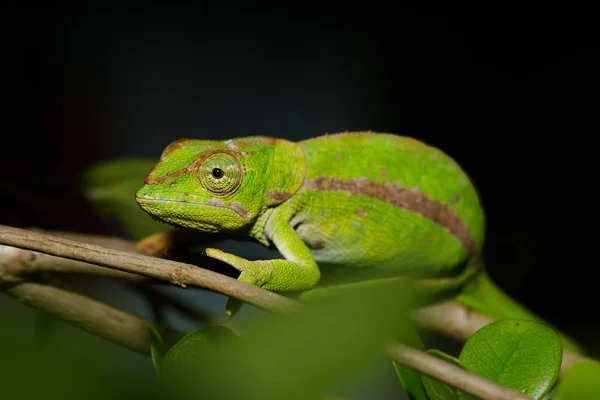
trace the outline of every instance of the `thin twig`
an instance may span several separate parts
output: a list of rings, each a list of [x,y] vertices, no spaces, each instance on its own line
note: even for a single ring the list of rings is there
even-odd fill
[[[303,306],[299,303],[287,298],[222,275],[189,264],[154,258],[130,252],[122,251],[30,231],[0,225],[0,243],[42,252],[70,259],[84,261],[131,274],[138,274],[183,286],[194,285],[202,287],[237,298],[266,310],[276,312],[293,311]],[[436,358],[433,371],[428,365],[432,362],[424,353],[416,350],[407,351],[405,346],[391,346],[386,353],[393,359],[442,381],[456,386],[452,379],[453,373],[448,374],[437,369],[454,367],[450,364]],[[467,386],[458,388],[473,394],[491,392],[496,392],[498,385],[486,380],[482,381],[472,378],[476,375],[469,374],[469,379],[459,384]],[[429,314],[416,315],[417,322]],[[507,398],[480,396],[486,398]]]
[[[464,342],[474,334],[478,330],[494,321],[494,320],[455,302],[443,302],[422,308],[416,311],[413,315],[415,322],[422,328],[443,334],[460,342]],[[561,368],[561,375],[574,363],[580,362],[588,358],[570,351],[564,350]]]
[[[387,347],[386,352],[387,356],[405,365],[414,366],[415,370],[444,382],[450,383],[453,386],[468,393],[483,399],[496,400],[531,400],[531,397],[525,395],[515,390],[504,387],[494,382],[474,374],[466,370],[435,357],[402,344],[395,343]]]
[[[182,299],[172,294],[149,285],[130,285],[133,289],[138,291],[144,295],[149,301],[156,304],[160,308],[171,307],[194,321],[210,323],[217,322],[209,314],[207,311],[201,310],[188,304]]]
[[[202,310],[179,297],[164,290],[166,288],[147,285],[132,285],[133,288],[142,292],[145,296],[150,297],[162,307],[167,306],[171,307],[175,310],[195,321],[213,325],[217,324],[226,327],[238,335],[240,334],[240,329],[233,321],[222,318],[217,318],[212,315],[207,310]]]
[[[51,313],[60,318],[69,322],[90,333],[148,356],[150,347],[150,340],[148,328],[149,322],[142,318],[138,317],[84,296],[43,284],[24,282],[3,290],[18,300],[28,305]],[[423,373],[450,384],[468,393],[490,400],[518,399],[525,400],[530,398],[510,389],[505,388],[493,382],[475,375],[422,352],[400,344],[393,344],[385,351],[388,356]]]
[[[162,306],[169,306],[195,321],[199,321],[226,326],[235,332],[239,330],[232,322],[210,316],[208,312],[199,309],[180,298],[152,285],[161,282],[154,279],[141,275],[125,272],[75,260],[63,258],[33,251],[7,246],[0,245],[0,283],[19,283],[27,280],[30,275],[61,274],[69,274],[114,278],[130,283],[132,287],[144,294],[158,300]],[[120,239],[107,238],[103,240],[95,237],[95,242],[102,242],[111,245],[115,244],[122,248],[136,248],[130,242]],[[73,233],[70,237],[77,237]]]
[[[136,244],[134,241],[116,237],[75,232],[54,230],[49,231],[38,228],[26,229],[29,231],[43,233],[67,239],[98,245],[114,249],[132,252],[137,252],[136,248]]]
[[[116,278],[133,283],[146,283],[157,282],[154,279],[141,275],[108,268],[89,263],[28,250],[24,250],[20,248],[0,245],[0,261],[3,265],[3,269],[0,272],[0,281],[8,279],[10,277],[20,277],[32,274],[56,273],[63,274],[77,274],[106,277],[111,278]]]
[[[83,261],[110,268],[170,282],[183,287],[190,285],[198,286],[239,299],[263,309],[276,312],[285,312],[299,308],[299,303],[282,296],[205,269],[190,264],[155,258],[135,253],[123,251],[26,230],[0,225],[0,243],[12,246],[36,251],[61,257]]]
[[[50,313],[90,333],[140,353],[148,355],[150,347],[150,338],[148,329],[149,321],[85,296],[48,285],[30,282],[24,282],[4,287],[2,290],[22,303]]]
[[[188,274],[188,280],[179,283],[201,286],[234,297],[269,311],[289,311],[301,305],[290,299],[240,282],[234,279],[188,264],[148,257],[134,253],[136,244],[128,240],[93,235],[58,232],[59,238],[36,231],[24,230],[0,225],[0,243],[9,244],[22,248],[43,251],[46,247],[65,248],[62,253],[70,253],[64,256],[58,251],[54,253],[62,257],[57,257],[40,253],[26,253],[12,247],[0,247],[0,258],[5,260],[10,257],[20,260],[19,270],[12,273],[35,272],[53,272],[78,273],[92,275],[110,276],[136,283],[152,282],[146,275],[145,265],[154,264],[153,272],[160,268],[159,274],[149,276],[173,282],[173,276],[182,275],[182,269],[196,271],[196,274]],[[479,329],[494,320],[454,302],[447,302],[426,307],[415,312],[414,319],[418,326],[449,336],[460,342],[464,342]],[[103,263],[107,268],[86,262],[62,258],[63,257],[77,258],[80,246],[87,246],[81,240],[89,241],[120,249],[127,249],[131,252],[121,252],[103,247],[96,251],[107,256]],[[573,363],[587,359],[583,356],[564,350],[561,374]],[[128,266],[122,267],[121,260],[133,256],[144,260],[140,269],[133,265],[129,266],[129,272],[123,272]],[[5,269],[0,271],[0,282],[3,275],[12,271]],[[68,251],[74,239],[76,250]],[[60,238],[70,238],[70,242]],[[87,244],[91,248],[99,247]],[[223,286],[227,290],[220,290]]]

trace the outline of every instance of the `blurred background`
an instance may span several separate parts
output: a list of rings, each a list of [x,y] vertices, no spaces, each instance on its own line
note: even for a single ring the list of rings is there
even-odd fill
[[[487,213],[486,259],[493,278],[509,293],[585,345],[596,356],[600,355],[597,283],[595,174],[600,58],[595,13],[573,5],[533,7],[501,2],[461,5],[408,2],[387,6],[373,2],[324,6],[317,2],[290,2],[273,7],[234,1],[221,4],[158,2],[117,5],[56,6],[40,8],[5,5],[1,7],[3,115],[0,199],[0,224],[103,234],[124,234],[118,227],[97,217],[72,188],[81,171],[101,160],[135,156],[158,158],[166,144],[183,137],[218,139],[252,135],[267,135],[296,140],[347,130],[371,130],[412,136],[443,149],[463,166],[478,187]],[[83,366],[94,350],[98,371],[88,373],[96,379],[110,366],[113,376],[135,369],[145,378],[154,374],[149,360],[63,325],[50,322],[1,294],[1,348],[18,353],[39,345],[61,348]],[[96,287],[97,296],[142,314],[147,313],[142,300],[118,286]],[[391,368],[381,391],[363,390],[365,398],[399,398],[401,392]],[[193,298],[223,306],[220,296],[193,291]],[[39,329],[47,339],[39,341]]]

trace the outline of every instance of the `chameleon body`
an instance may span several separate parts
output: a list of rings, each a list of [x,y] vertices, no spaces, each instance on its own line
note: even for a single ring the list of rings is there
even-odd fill
[[[328,271],[346,271],[348,276],[366,271],[378,277],[406,276],[413,278],[449,277],[456,274],[481,251],[484,233],[484,215],[476,190],[466,174],[454,160],[440,150],[408,137],[370,132],[348,132],[326,135],[294,143],[283,139],[258,136],[219,141],[183,139],[170,144],[163,152],[160,160],[146,177],[145,184],[136,194],[138,204],[155,218],[169,224],[232,237],[249,237],[267,246],[275,246],[284,259],[250,261],[212,248],[206,249],[206,254],[239,269],[241,281],[271,290],[282,291],[305,291],[314,288]]]

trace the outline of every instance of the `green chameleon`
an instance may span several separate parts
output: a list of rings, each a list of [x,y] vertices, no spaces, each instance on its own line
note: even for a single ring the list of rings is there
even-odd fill
[[[467,282],[474,283],[462,295],[463,302],[495,318],[521,318],[538,319],[496,288],[482,268],[480,259],[485,229],[484,213],[477,193],[468,176],[454,160],[440,150],[408,137],[370,132],[348,132],[321,136],[296,143],[282,139],[258,136],[219,141],[183,139],[170,144],[145,179],[145,185],[136,193],[136,200],[143,210],[165,223],[228,238],[253,239],[267,246],[274,246],[284,258],[252,261],[212,248],[205,249],[206,254],[240,270],[239,280],[268,290],[310,292],[319,285],[342,285],[401,277],[424,283],[423,288],[455,294]],[[140,241],[138,248],[147,253],[160,253],[170,246],[170,235],[165,232]]]

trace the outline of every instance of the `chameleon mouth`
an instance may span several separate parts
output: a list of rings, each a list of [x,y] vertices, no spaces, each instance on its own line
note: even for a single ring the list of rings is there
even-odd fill
[[[186,220],[193,220],[190,218],[184,218],[190,214],[184,211],[185,208],[195,207],[212,207],[232,211],[245,221],[249,218],[250,213],[246,210],[237,202],[232,202],[226,203],[219,199],[211,199],[205,202],[198,202],[182,200],[168,199],[161,199],[152,197],[136,195],[136,200],[142,209],[152,215],[163,217],[169,217],[169,219]]]

